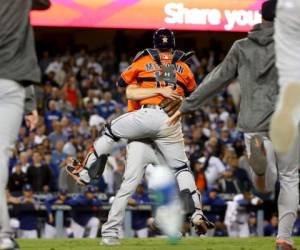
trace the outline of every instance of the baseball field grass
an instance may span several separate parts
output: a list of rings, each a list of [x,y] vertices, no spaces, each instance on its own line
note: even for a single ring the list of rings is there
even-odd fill
[[[274,238],[267,238],[263,237],[261,238],[256,237],[252,238],[242,239],[218,238],[186,238],[173,245],[169,243],[166,239],[125,239],[121,241],[122,245],[111,247],[99,245],[99,239],[85,239],[81,240],[69,239],[41,240],[20,240],[18,241],[22,250],[99,250],[103,249],[108,250],[274,250]],[[300,250],[300,237],[293,239],[295,240],[295,244],[298,248]]]

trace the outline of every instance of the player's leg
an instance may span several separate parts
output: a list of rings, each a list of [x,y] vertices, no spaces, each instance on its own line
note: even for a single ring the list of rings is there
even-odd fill
[[[275,185],[278,179],[277,163],[277,159],[272,143],[268,137],[267,133],[244,133],[247,155],[250,160],[251,158],[250,163],[251,169],[250,169],[252,181],[258,191],[262,193],[269,193],[275,191]],[[265,160],[261,161],[257,161],[257,157],[258,159],[265,158]]]
[[[45,222],[44,234],[44,238],[48,239],[55,238],[56,236],[57,231],[55,227],[53,225],[46,223]]]
[[[129,197],[135,192],[136,188],[142,180],[145,170],[146,165],[150,163],[155,163],[156,157],[152,148],[150,144],[145,143],[137,141],[133,141],[128,144],[127,149],[127,164],[124,175],[122,183],[119,190],[116,195],[109,213],[107,220],[102,227],[102,244],[108,245],[112,245],[119,244],[119,228],[122,224],[125,215],[125,211]]]
[[[207,229],[210,229],[214,227],[213,223],[209,222],[202,212],[202,206],[201,195],[196,186],[194,176],[191,171],[189,166],[189,162],[185,153],[183,137],[181,126],[179,122],[174,125],[169,127],[168,125],[164,124],[158,137],[155,141],[158,151],[162,154],[166,162],[166,164],[174,170],[175,175],[179,188],[181,198],[185,207],[186,213],[192,215],[191,219],[192,223],[196,226],[196,231],[200,234],[206,233]]]
[[[136,234],[138,238],[147,238],[148,236],[148,228],[144,228],[142,229],[136,230]]]
[[[245,238],[250,236],[248,221],[247,221],[243,223],[238,225],[238,236],[241,238]]]
[[[117,118],[110,123],[106,125],[102,136],[95,141],[94,146],[88,153],[85,159],[78,167],[74,166],[68,166],[67,170],[72,176],[75,180],[82,184],[86,184],[90,182],[91,179],[95,179],[99,178],[102,174],[106,165],[107,157],[111,152],[113,147],[114,143],[119,141],[122,138],[131,140],[135,140],[143,138],[152,138],[158,129],[160,125],[157,121],[157,119],[153,118],[153,112],[150,112],[145,109],[142,109],[137,111],[125,114]]]
[[[0,248],[3,246],[4,249],[4,244],[9,245],[9,240],[3,240],[13,236],[10,228],[8,211],[7,207],[6,196],[6,186],[8,179],[8,166],[9,154],[10,150],[14,145],[14,143],[17,138],[19,128],[22,120],[25,92],[24,88],[18,84],[12,81],[0,79],[0,173],[0,227]]]
[[[279,0],[277,4],[277,9],[275,23],[275,33],[276,65],[278,69],[279,76],[280,92],[276,110],[272,118],[270,134],[271,138],[276,150],[279,152],[286,153],[293,144],[297,133],[297,127],[300,117],[300,72],[299,68],[300,52],[300,4],[299,0]]]
[[[93,217],[88,221],[87,226],[87,228],[90,230],[89,235],[88,237],[91,238],[96,238],[97,236],[98,231],[100,226],[100,222],[99,218],[95,217]]]
[[[73,220],[71,222],[71,227],[73,234],[74,238],[83,238],[85,230],[85,228],[77,223]]]
[[[298,135],[296,142],[293,146],[290,151],[287,155],[277,155],[278,161],[278,166],[280,186],[280,191],[278,201],[279,220],[278,233],[277,239],[283,241],[287,242],[288,244],[292,244],[291,236],[292,234],[293,226],[297,217],[297,213],[299,201],[299,158],[300,146],[299,137]]]

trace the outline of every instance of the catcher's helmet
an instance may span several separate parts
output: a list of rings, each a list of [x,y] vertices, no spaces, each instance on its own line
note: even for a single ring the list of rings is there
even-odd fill
[[[175,38],[174,33],[170,30],[165,28],[161,28],[157,30],[156,30],[153,36],[153,42],[154,48],[163,49],[174,49],[175,47]]]

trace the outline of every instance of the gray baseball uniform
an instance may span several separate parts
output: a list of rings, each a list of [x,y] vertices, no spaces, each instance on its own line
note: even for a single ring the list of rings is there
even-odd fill
[[[278,239],[286,240],[291,242],[292,227],[296,218],[297,207],[299,199],[299,192],[298,188],[299,178],[298,172],[299,150],[299,146],[295,144],[288,157],[274,153],[272,143],[267,136],[271,117],[274,111],[279,87],[277,83],[278,79],[278,75],[275,65],[275,54],[273,36],[274,31],[272,23],[264,23],[256,25],[247,38],[236,41],[222,63],[218,66],[204,79],[202,84],[194,91],[192,95],[185,100],[180,110],[185,113],[198,109],[211,97],[225,87],[233,80],[237,78],[241,88],[241,102],[238,123],[239,129],[245,133],[245,140],[249,154],[251,154],[249,145],[252,135],[262,135],[267,152],[267,157],[268,163],[266,175],[266,182],[268,190],[273,190],[275,182],[279,176],[280,186],[280,196],[278,201],[279,213],[279,222]]]
[[[8,163],[10,150],[17,138],[19,128],[21,124],[24,107],[25,92],[31,96],[26,97],[27,101],[34,97],[31,86],[25,91],[25,87],[34,82],[40,82],[40,73],[35,52],[33,31],[29,21],[29,13],[33,6],[31,0],[26,1],[12,0],[8,1],[4,0],[0,0],[0,22],[1,26],[0,33],[0,121],[0,168],[1,172],[0,179],[0,238],[10,236],[10,232],[9,219],[6,202],[6,195],[5,191],[8,178]],[[49,0],[38,0],[47,3],[46,6],[42,5],[35,6],[41,9],[49,7]],[[31,106],[27,111],[31,111],[35,106]]]
[[[109,213],[107,221],[102,227],[102,237],[112,237],[119,238],[119,230],[122,225],[129,197],[131,197],[142,180],[144,175],[146,166],[150,164],[156,165],[159,164],[158,158],[151,144],[146,142],[138,141],[133,141],[128,144],[127,149],[127,162],[122,184],[121,185],[119,190],[116,195]]]
[[[285,84],[293,82],[300,82],[300,72],[299,68],[300,50],[300,0],[278,0],[277,7],[275,23],[275,34],[276,64],[279,74],[279,83],[281,87]]]

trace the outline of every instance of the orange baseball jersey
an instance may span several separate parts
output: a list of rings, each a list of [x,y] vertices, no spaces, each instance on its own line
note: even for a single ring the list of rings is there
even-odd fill
[[[156,79],[157,74],[161,73],[162,71],[160,67],[149,53],[140,52],[143,53],[140,57],[138,53],[136,58],[132,64],[122,73],[118,83],[119,86],[125,87],[131,84],[137,84],[143,88],[155,88],[166,87],[168,83],[162,82],[158,82]],[[196,84],[194,76],[189,67],[184,61],[179,60],[175,62],[176,72],[176,91],[182,96],[188,96],[196,89]],[[161,94],[156,96],[152,97],[141,100],[136,107],[147,104],[155,105],[159,105],[164,98]],[[171,63],[173,58],[173,54],[169,52],[163,52],[159,54],[160,60],[162,64],[166,65]],[[131,107],[127,107],[132,111],[133,106],[134,106],[132,102],[129,103]]]

